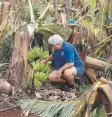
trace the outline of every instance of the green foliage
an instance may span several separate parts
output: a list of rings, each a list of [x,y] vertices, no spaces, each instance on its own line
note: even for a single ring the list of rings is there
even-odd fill
[[[96,2],[98,1],[94,0],[90,0],[90,6],[91,18],[93,22],[94,20],[94,14],[96,6]]]
[[[105,109],[103,105],[102,105],[98,107],[96,107],[98,108],[94,110],[92,114],[92,117],[107,117]]]
[[[26,21],[29,22],[30,20],[30,12],[28,4],[25,0],[22,4],[23,4],[21,7],[20,11],[22,11],[20,15],[20,17],[22,21]],[[33,4],[33,10],[35,18],[36,20],[38,18],[45,8],[47,6],[45,4],[37,2],[36,4]]]
[[[12,36],[8,35],[9,36],[6,36],[0,48],[0,63],[9,63],[12,52],[11,51]]]
[[[103,17],[104,25],[107,25],[108,21],[108,18],[109,6],[106,6],[104,9]]]

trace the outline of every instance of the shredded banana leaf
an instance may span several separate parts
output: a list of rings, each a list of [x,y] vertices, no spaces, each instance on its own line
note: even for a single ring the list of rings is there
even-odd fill
[[[71,102],[46,102],[42,101],[44,102],[34,99],[29,99],[25,98],[27,99],[21,99],[18,104],[19,104],[19,105],[23,110],[27,111],[29,110],[30,112],[35,114],[41,117],[72,117],[74,113],[75,109],[75,104],[77,103],[73,102],[75,103]]]

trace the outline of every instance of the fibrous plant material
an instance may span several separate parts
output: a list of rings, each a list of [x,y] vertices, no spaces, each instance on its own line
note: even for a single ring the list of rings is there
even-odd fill
[[[111,90],[112,90],[112,86],[111,86],[107,84],[103,84],[105,85],[101,85],[98,89],[98,93],[99,91],[100,96],[105,107],[106,113],[107,111],[107,116],[110,117],[111,117],[112,113],[111,114],[112,110],[112,97],[111,99],[112,95]]]
[[[104,39],[96,45],[95,44],[96,51],[95,49],[95,54],[101,58],[103,57],[104,58],[109,59],[107,58],[111,57],[111,53],[112,53],[111,49],[112,45],[112,35],[110,35],[110,36]]]
[[[99,87],[100,86],[103,84],[100,80],[99,82],[96,82],[96,83],[93,87],[90,92],[89,97],[87,104],[88,104],[87,107],[87,108],[86,112],[85,117],[91,117],[92,112],[94,108],[94,106],[96,103],[98,99],[99,93],[98,95],[98,90],[97,90]]]
[[[75,111],[73,115],[73,117],[80,117],[84,116],[84,114],[86,110],[86,106],[87,102],[86,99],[89,91],[86,91],[85,93],[81,95],[78,99],[78,103],[76,105]]]
[[[110,64],[105,68],[104,72],[105,70],[105,78],[112,81],[112,64]]]
[[[85,68],[85,73],[88,77],[88,79],[92,85],[93,84],[97,81],[97,79],[95,75],[94,70],[90,68],[86,69],[88,68]]]
[[[27,24],[29,25],[24,25],[22,29],[20,31],[16,32],[14,36],[14,40],[13,49],[11,62],[10,67],[10,76],[9,80],[12,86],[13,84],[15,91],[16,92],[17,92],[19,88],[19,87],[26,88],[27,84],[27,71],[28,55],[28,51],[31,39],[32,39],[33,32],[34,30],[34,26],[30,24],[31,25]]]

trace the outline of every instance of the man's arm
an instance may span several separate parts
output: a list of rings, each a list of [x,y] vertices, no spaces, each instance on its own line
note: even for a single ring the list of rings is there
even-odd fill
[[[53,60],[53,56],[51,55],[50,55],[45,59],[41,60],[41,63],[45,64],[49,61]]]
[[[46,62],[53,60],[53,56],[51,55],[49,55],[46,59],[45,58]]]
[[[73,66],[74,66],[74,63],[72,61],[71,63],[67,63],[58,70],[58,71],[62,73],[64,70]]]

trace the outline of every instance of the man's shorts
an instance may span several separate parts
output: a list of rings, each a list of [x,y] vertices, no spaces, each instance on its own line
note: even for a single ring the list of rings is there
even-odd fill
[[[76,67],[75,65],[75,67],[77,71],[77,77],[81,76],[82,75],[84,71],[84,67]]]

